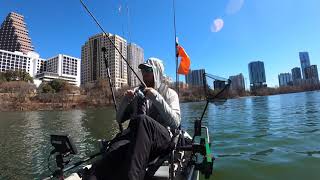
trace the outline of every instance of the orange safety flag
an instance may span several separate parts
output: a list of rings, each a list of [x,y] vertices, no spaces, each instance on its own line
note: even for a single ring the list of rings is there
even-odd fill
[[[181,59],[180,64],[178,70],[178,74],[182,74],[187,75],[189,73],[190,65],[190,59],[189,57],[183,48],[179,45],[177,45],[177,51],[178,51],[177,55],[182,58]]]

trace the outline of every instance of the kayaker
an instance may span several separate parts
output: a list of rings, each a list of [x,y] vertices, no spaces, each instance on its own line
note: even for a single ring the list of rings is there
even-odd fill
[[[120,103],[119,109],[116,115],[117,122],[122,122],[131,119],[128,128],[121,134],[111,141],[111,145],[102,160],[93,166],[94,172],[96,179],[121,179],[140,180],[144,179],[147,166],[150,161],[165,153],[169,153],[171,138],[169,129],[173,130],[179,128],[181,119],[180,112],[179,99],[177,93],[165,83],[164,68],[162,61],[156,58],[149,58],[146,62],[138,66],[142,74],[143,80],[147,87],[143,91],[144,96],[138,92],[138,88],[127,91]]]

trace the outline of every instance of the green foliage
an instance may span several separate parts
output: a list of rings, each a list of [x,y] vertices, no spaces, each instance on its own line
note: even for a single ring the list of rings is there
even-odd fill
[[[52,88],[53,90],[54,88],[55,92],[59,92],[62,91],[64,86],[66,86],[67,82],[63,80],[59,79],[54,79],[54,80],[48,83]]]
[[[53,93],[56,91],[47,83],[43,83],[39,86],[39,90],[40,89],[42,93]]]
[[[43,82],[39,87],[40,92],[45,93],[58,93],[63,92],[70,93],[73,89],[72,85],[71,85],[67,82],[65,80],[59,79],[54,79],[53,81],[47,82]]]
[[[7,82],[7,81],[3,72],[0,72],[0,83]]]
[[[29,75],[30,74],[24,71],[17,71],[7,70],[9,71],[1,72],[0,73],[0,82],[18,81],[22,81],[29,82],[33,83],[33,78]]]

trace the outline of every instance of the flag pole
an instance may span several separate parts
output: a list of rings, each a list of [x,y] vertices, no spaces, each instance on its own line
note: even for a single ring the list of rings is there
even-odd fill
[[[174,28],[174,39],[175,43],[174,45],[175,51],[176,65],[175,69],[176,73],[176,88],[178,96],[179,96],[179,82],[178,67],[178,58],[177,47],[178,43],[176,35],[176,25],[175,10],[175,0],[173,0],[173,12]]]

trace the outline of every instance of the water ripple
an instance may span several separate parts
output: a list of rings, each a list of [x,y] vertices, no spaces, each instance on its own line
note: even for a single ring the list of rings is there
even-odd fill
[[[309,151],[301,152],[297,152],[295,153],[305,154],[309,156],[316,156],[320,157],[319,154],[320,156],[320,150],[318,151]]]
[[[263,155],[261,156],[266,156],[273,152],[275,150],[271,148],[272,149],[269,149],[257,152],[252,155],[260,155],[258,156]]]
[[[303,133],[314,133],[320,130],[320,129],[312,129],[314,130],[301,131],[297,131],[297,132],[302,134]]]
[[[217,159],[215,163],[215,179],[318,179],[320,175],[319,167],[320,161],[320,109],[320,92],[309,92],[261,97],[249,97],[229,100],[220,105],[210,104],[203,120],[203,124],[209,127],[212,150]],[[78,160],[91,154],[97,150],[96,143],[97,139],[109,139],[118,131],[113,108],[97,109],[62,111],[22,112],[0,112],[0,157],[2,162],[0,166],[0,179],[38,179],[48,174],[46,158],[52,149],[49,142],[50,134],[65,133],[72,137],[80,153],[73,159]],[[182,120],[182,127],[192,134],[194,120],[200,117],[205,103],[201,102],[181,104]]]

